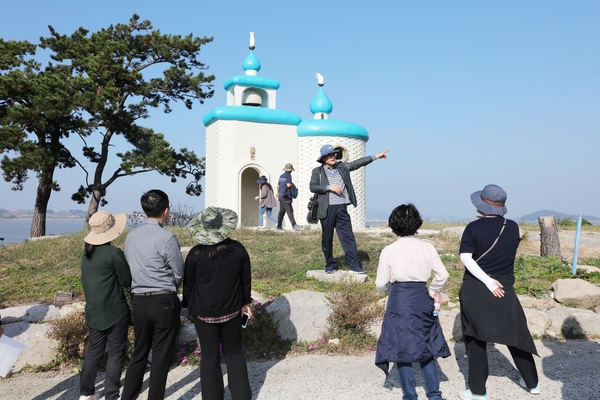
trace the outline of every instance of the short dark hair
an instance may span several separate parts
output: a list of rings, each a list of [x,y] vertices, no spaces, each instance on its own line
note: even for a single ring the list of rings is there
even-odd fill
[[[143,194],[141,198],[141,205],[143,210],[148,217],[153,218],[157,218],[161,217],[162,213],[169,207],[169,200],[168,195],[164,192],[157,189],[153,189]]]
[[[410,204],[404,204],[397,207],[393,210],[389,218],[389,226],[396,235],[401,237],[414,235],[422,225],[423,221],[417,209],[413,204],[409,203]]]

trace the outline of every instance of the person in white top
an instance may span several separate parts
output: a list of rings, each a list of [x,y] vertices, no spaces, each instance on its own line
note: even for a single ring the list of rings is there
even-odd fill
[[[376,282],[377,291],[389,293],[387,306],[377,347],[375,364],[387,374],[390,362],[396,362],[404,400],[417,400],[418,396],[415,389],[416,383],[412,363],[420,363],[428,399],[442,400],[435,357],[450,357],[450,351],[444,337],[440,323],[434,312],[434,297],[438,303],[441,298],[440,292],[443,288],[449,275],[434,247],[431,243],[416,238],[415,236],[423,221],[416,207],[411,204],[397,206],[392,212],[389,219],[389,226],[398,237],[396,241],[383,249],[380,256]],[[426,284],[433,271],[434,275],[428,292]]]

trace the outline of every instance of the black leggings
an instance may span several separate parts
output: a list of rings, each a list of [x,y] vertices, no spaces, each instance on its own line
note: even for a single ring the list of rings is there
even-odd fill
[[[489,374],[487,351],[487,342],[482,341],[470,336],[465,336],[466,347],[468,356],[468,382],[470,389],[473,394],[483,395],[486,394],[486,389],[485,384]],[[532,354],[511,346],[507,346],[515,364],[528,388],[535,388],[538,383],[538,378],[537,369]]]

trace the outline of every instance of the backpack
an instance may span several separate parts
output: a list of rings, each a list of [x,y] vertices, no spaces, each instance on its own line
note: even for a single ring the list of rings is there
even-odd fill
[[[294,185],[293,184],[291,188],[289,188],[289,193],[292,199],[293,197],[293,199],[297,198],[298,194],[298,188]]]

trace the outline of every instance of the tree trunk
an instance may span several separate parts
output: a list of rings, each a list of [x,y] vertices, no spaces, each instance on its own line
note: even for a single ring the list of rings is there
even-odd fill
[[[30,237],[38,237],[45,236],[46,230],[46,221],[47,207],[52,191],[53,173],[54,169],[53,167],[39,174],[39,179],[34,209],[34,213],[30,233]]]
[[[98,211],[99,206],[102,195],[101,196],[101,191],[97,190],[94,190],[90,199],[89,205],[88,206],[88,210],[86,214],[84,225],[84,230],[88,230],[90,229],[89,220],[92,215]]]
[[[561,259],[561,253],[558,232],[554,216],[548,216],[538,217],[538,221],[541,229],[540,254],[543,257],[555,256]]]

